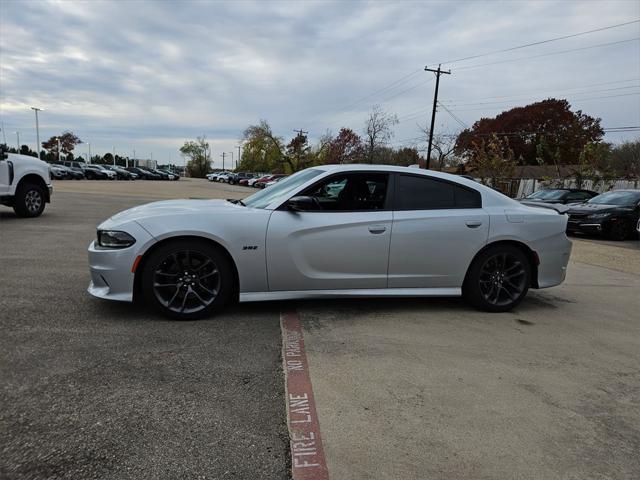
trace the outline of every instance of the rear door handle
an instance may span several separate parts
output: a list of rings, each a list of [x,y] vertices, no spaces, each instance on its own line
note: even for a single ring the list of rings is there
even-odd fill
[[[380,234],[385,232],[386,231],[386,227],[383,225],[372,225],[368,227],[369,232],[373,234]]]
[[[483,222],[479,221],[466,221],[466,226],[470,228],[476,228],[481,226]]]

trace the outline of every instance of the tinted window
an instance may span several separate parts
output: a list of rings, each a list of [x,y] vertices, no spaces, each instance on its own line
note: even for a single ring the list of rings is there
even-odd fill
[[[383,173],[368,172],[364,173],[350,173],[333,176],[311,187],[299,195],[314,197],[319,211],[349,211],[380,210],[384,209],[387,191],[388,175]]]
[[[398,191],[396,195],[396,210],[419,210],[465,208],[481,208],[481,203],[480,194],[473,190],[447,182],[423,177],[404,175],[398,176]]]
[[[592,196],[586,192],[573,192],[568,195],[567,196],[566,200],[569,201],[581,201],[586,200],[592,198]]]

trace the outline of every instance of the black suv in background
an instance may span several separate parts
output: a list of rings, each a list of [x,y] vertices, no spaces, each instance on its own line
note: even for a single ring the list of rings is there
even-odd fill
[[[237,173],[233,173],[229,175],[228,179],[228,183],[232,185],[237,184],[241,181],[240,180],[253,178],[253,174],[251,173],[243,172],[239,172]]]

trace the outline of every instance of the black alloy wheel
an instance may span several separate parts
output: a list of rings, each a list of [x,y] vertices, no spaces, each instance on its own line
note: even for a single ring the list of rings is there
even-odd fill
[[[232,274],[228,259],[214,246],[202,241],[179,240],[162,246],[153,252],[145,263],[142,280],[145,299],[163,314],[176,319],[192,319],[201,318],[227,303],[232,289]]]
[[[473,262],[463,285],[463,292],[466,298],[479,309],[495,312],[507,311],[515,307],[525,297],[531,282],[531,268],[529,258],[518,248],[510,245],[498,246],[483,251]]]

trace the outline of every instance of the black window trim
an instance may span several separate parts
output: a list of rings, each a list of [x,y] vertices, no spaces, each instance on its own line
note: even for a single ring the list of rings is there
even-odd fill
[[[394,196],[393,207],[393,211],[420,211],[443,210],[463,210],[465,209],[472,210],[482,209],[483,207],[482,195],[479,191],[465,185],[452,181],[435,177],[430,175],[424,175],[407,172],[394,172],[393,187]],[[400,204],[398,196],[399,192],[399,186],[398,184],[400,176],[408,176],[420,178],[424,178],[452,185],[455,187],[459,187],[478,195],[480,202],[479,206],[473,207],[453,206],[455,207],[445,207],[422,209],[402,209],[398,208],[399,204]],[[454,201],[455,199],[455,190],[454,192]]]
[[[393,210],[395,195],[395,176],[393,171],[379,170],[350,170],[346,171],[342,171],[330,174],[321,178],[307,187],[302,191],[295,194],[282,203],[276,210],[282,210],[289,211],[287,204],[288,200],[297,196],[303,195],[303,192],[310,190],[320,184],[330,180],[333,178],[343,176],[349,174],[382,174],[387,175],[387,187],[384,205],[383,209],[373,210],[310,210],[297,213],[334,213],[332,214],[343,213],[370,212],[387,212]]]

